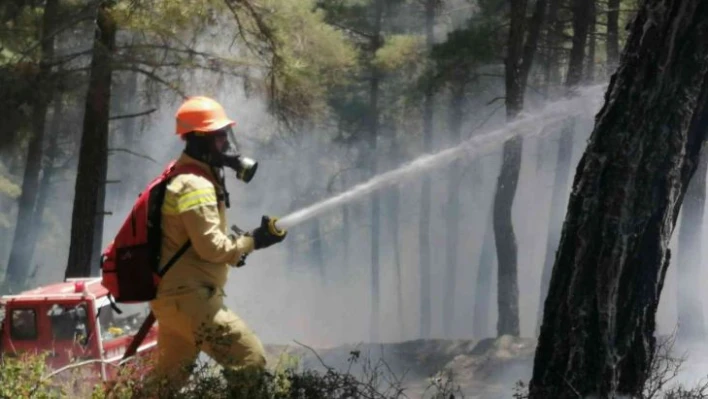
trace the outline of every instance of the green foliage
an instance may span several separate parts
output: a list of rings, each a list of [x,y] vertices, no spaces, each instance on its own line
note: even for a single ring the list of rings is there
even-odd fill
[[[277,60],[274,73],[275,94],[273,99],[276,108],[294,115],[321,114],[324,110],[327,91],[332,87],[344,84],[352,73],[356,64],[356,53],[343,34],[324,22],[324,12],[315,9],[313,0],[270,0],[264,2],[262,7],[273,11],[264,15],[264,21],[272,28],[276,49]]]
[[[392,35],[386,39],[383,46],[377,50],[372,64],[381,71],[395,71],[408,65],[414,64],[425,58],[425,44],[422,36],[404,35]]]
[[[71,398],[85,398],[102,399],[107,397],[118,399],[137,397],[148,397],[194,399],[246,398],[251,399],[333,399],[356,398],[395,399],[407,397],[400,377],[394,375],[383,361],[373,363],[367,359],[361,359],[359,351],[352,351],[348,360],[349,365],[346,371],[338,371],[324,364],[325,371],[298,370],[299,359],[283,354],[274,368],[263,371],[243,370],[235,372],[226,372],[210,363],[200,363],[191,368],[192,376],[186,386],[176,391],[163,384],[137,377],[150,362],[141,361],[129,363],[122,368],[117,378],[107,384],[94,384],[81,373],[81,363],[54,373],[45,364],[46,356],[22,355],[17,358],[5,357],[0,362],[0,398],[34,398],[38,399]],[[431,378],[429,385],[422,397],[446,399],[460,390],[454,383],[452,374],[446,371]],[[362,372],[356,377],[351,371],[354,365],[361,365]]]
[[[198,1],[194,0],[159,0],[147,2],[120,3],[115,9],[116,22],[122,29],[140,34],[141,41],[130,46],[123,55],[124,63],[152,66],[163,64],[180,67],[180,71],[187,69],[206,69],[214,72],[246,76],[250,79],[258,78],[257,86],[280,116],[301,118],[317,114],[323,110],[325,93],[328,87],[343,82],[346,74],[355,63],[355,53],[341,34],[325,23],[322,12],[315,10],[313,1],[289,0],[270,0],[258,3],[223,0]],[[198,38],[208,34],[226,37],[221,42],[231,43],[228,48],[199,44]],[[179,91],[179,82],[171,75],[162,82]],[[170,62],[159,61],[167,56]]]
[[[41,378],[47,373],[46,361],[46,355],[33,356],[27,354],[23,354],[16,358],[5,356],[0,360],[0,398],[35,398],[39,399],[58,398],[62,397],[60,392],[47,381]]]
[[[19,197],[21,193],[21,189],[19,185],[16,184],[10,180],[4,175],[0,173],[0,193],[13,199],[15,199]]]
[[[475,73],[477,68],[501,58],[500,50],[503,39],[497,35],[496,23],[489,21],[476,23],[471,23],[467,28],[453,31],[449,33],[446,41],[436,45],[432,49],[431,56],[436,64],[435,78],[438,84],[451,82],[455,83],[461,80],[470,79]]]

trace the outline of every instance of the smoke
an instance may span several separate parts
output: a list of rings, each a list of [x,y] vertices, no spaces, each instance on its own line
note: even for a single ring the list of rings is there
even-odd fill
[[[295,340],[320,348],[369,341],[371,298],[370,202],[366,196],[348,204],[349,224],[343,225],[342,207],[318,215],[319,235],[309,222],[292,228],[285,242],[250,255],[244,268],[232,269],[226,289],[226,304],[252,328],[264,342],[290,344]],[[221,77],[205,72],[189,73],[184,91],[192,95],[209,95],[219,100],[238,123],[234,128],[243,153],[259,161],[259,170],[250,184],[237,181],[231,172],[227,172],[227,188],[232,198],[227,220],[247,230],[257,226],[262,215],[283,216],[344,191],[365,180],[368,171],[355,168],[356,148],[330,141],[336,132],[326,129],[284,132],[269,113],[262,97],[245,92],[242,81],[231,76]],[[485,335],[472,335],[478,322],[473,316],[479,264],[499,171],[501,143],[483,156],[464,158],[460,189],[460,239],[455,296],[455,312],[450,335],[442,334],[442,307],[445,279],[445,211],[449,177],[444,168],[427,171],[432,178],[431,237],[432,333],[434,338],[479,340],[496,335],[496,267],[487,282],[491,294],[482,305],[489,311]],[[109,159],[108,180],[122,180],[109,186],[107,198],[103,243],[108,243],[123,222],[140,190],[180,153],[183,144],[174,134],[174,112],[182,99],[161,89],[158,94],[144,92],[149,87],[141,77],[133,98],[120,98],[123,113],[139,112],[156,106],[156,112],[139,120],[112,123],[111,146],[127,148],[136,154],[114,153]],[[401,181],[398,207],[388,207],[389,194],[383,189],[380,246],[381,277],[380,342],[398,342],[419,339],[420,281],[418,271],[418,243],[421,182],[418,177]],[[528,137],[524,142],[520,177],[512,215],[518,246],[519,305],[521,336],[534,337],[538,321],[539,289],[546,248],[551,193],[556,162],[559,130],[550,127],[540,137]],[[42,266],[38,283],[58,282],[64,274],[75,174],[63,172],[54,186],[45,221],[46,229],[34,261]],[[464,138],[504,127],[504,109],[485,103],[504,94],[501,80],[481,77],[481,94],[470,98],[462,130]],[[414,111],[408,121],[403,121],[399,155],[382,150],[378,161],[388,169],[409,162],[419,155],[420,127]],[[676,266],[670,265],[657,317],[658,333],[667,334],[676,327]],[[576,112],[571,171],[571,178],[593,126],[598,106],[577,105],[568,111]],[[450,147],[447,119],[447,92],[437,96],[435,119],[435,148]],[[397,246],[401,253],[403,313],[399,314],[394,252]],[[539,96],[529,91],[526,106],[532,116],[547,103]],[[387,215],[398,211],[400,237],[394,242]],[[510,369],[508,379],[527,379],[527,370]],[[80,114],[67,123],[68,128],[80,129]],[[208,50],[228,43],[204,43]],[[676,251],[676,233],[670,247]],[[572,177],[565,191],[570,193]],[[700,292],[704,304],[707,293]],[[129,132],[132,141],[124,142]]]

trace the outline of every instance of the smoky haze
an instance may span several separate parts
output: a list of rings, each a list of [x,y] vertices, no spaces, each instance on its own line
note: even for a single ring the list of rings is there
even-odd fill
[[[348,205],[349,225],[342,225],[342,209],[333,209],[317,218],[320,234],[315,234],[312,222],[294,226],[285,242],[250,255],[244,268],[232,269],[226,291],[226,304],[249,324],[265,343],[289,344],[295,340],[319,348],[368,341],[370,336],[371,293],[370,202],[367,196]],[[268,112],[262,96],[245,94],[241,80],[199,72],[187,76],[186,94],[211,96],[220,101],[237,124],[234,129],[243,153],[259,161],[259,170],[249,184],[238,181],[230,170],[226,172],[232,207],[228,211],[228,222],[249,230],[257,226],[262,215],[283,216],[333,195],[366,180],[368,171],[354,168],[356,150],[330,141],[334,131],[300,129],[285,133]],[[482,283],[491,289],[486,304],[474,303],[479,267],[500,165],[501,142],[495,151],[477,158],[464,158],[459,208],[460,234],[453,323],[449,336],[443,333],[442,307],[445,287],[445,211],[449,181],[446,168],[426,172],[433,178],[430,233],[431,257],[432,338],[477,340],[496,336],[497,306],[496,261],[489,280]],[[174,135],[174,114],[181,100],[172,94],[148,95],[143,79],[137,79],[137,93],[122,98],[120,89],[114,92],[113,105],[125,114],[157,107],[157,112],[138,120],[119,120],[111,124],[111,147],[128,149],[135,154],[114,151],[109,158],[108,180],[121,180],[108,186],[104,232],[102,248],[112,239],[139,193],[181,151],[183,143]],[[381,274],[380,342],[397,342],[419,339],[420,287],[418,257],[418,231],[422,174],[400,184],[399,205],[390,207],[390,191],[382,190],[380,250]],[[551,198],[556,165],[559,130],[556,123],[544,136],[524,139],[521,170],[512,213],[518,248],[519,307],[521,336],[535,337],[538,319],[540,277],[545,259]],[[62,280],[68,252],[68,236],[75,175],[68,174],[54,185],[45,223],[65,235],[43,237],[33,263],[40,265],[38,283]],[[502,79],[484,78],[485,95],[469,99],[462,130],[463,137],[480,134],[505,125],[504,108],[487,102],[505,94]],[[671,334],[677,323],[676,251],[677,233],[670,244],[674,255],[668,272],[657,317],[658,334]],[[406,163],[420,154],[421,131],[401,126],[403,142],[395,145],[407,146],[409,154],[391,155],[389,138],[382,138],[378,157],[382,172]],[[570,175],[563,203],[569,196],[575,170],[592,129],[598,108],[587,107],[575,119]],[[449,147],[445,93],[436,102],[434,145],[437,150]],[[475,334],[474,306],[487,308],[486,331]],[[399,311],[394,247],[400,248],[402,315]],[[529,91],[526,102],[529,114],[545,105],[541,96]],[[400,235],[398,242],[392,241],[389,214],[398,211]],[[346,259],[343,230],[349,230],[348,255]],[[708,290],[691,293],[705,302]],[[704,260],[708,248],[700,248]],[[78,128],[67,122],[66,129]]]
[[[246,267],[232,270],[227,288],[227,304],[253,327],[266,343],[289,343],[295,340],[321,347],[368,340],[371,304],[370,283],[370,204],[366,196],[350,205],[350,235],[348,263],[343,257],[341,209],[333,209],[319,217],[321,236],[314,236],[308,223],[292,228],[285,243],[250,255]],[[235,133],[243,153],[260,161],[256,177],[248,184],[236,180],[233,172],[227,170],[227,184],[232,203],[227,215],[230,222],[248,230],[257,226],[263,214],[282,216],[292,213],[294,199],[302,197],[301,208],[343,191],[342,178],[329,183],[335,174],[347,176],[347,188],[365,180],[366,171],[352,170],[351,153],[341,146],[320,139],[328,133],[304,132],[280,133],[262,98],[246,97],[238,80],[203,76],[186,92],[215,96],[237,122]],[[455,314],[451,336],[443,336],[441,307],[445,272],[445,225],[444,212],[448,184],[445,167],[428,172],[434,179],[431,214],[433,338],[482,339],[472,335],[474,297],[481,250],[500,164],[499,150],[475,159],[465,158],[460,195],[460,231],[459,262],[455,296]],[[513,220],[518,242],[521,335],[532,338],[536,329],[541,269],[544,261],[551,192],[557,155],[557,133],[546,131],[543,136],[525,139],[518,189],[513,208]],[[139,193],[184,146],[174,134],[174,113],[181,100],[175,96],[163,96],[158,104],[141,95],[131,106],[133,112],[158,106],[158,111],[131,127],[138,129],[129,150],[154,160],[126,153],[114,153],[109,159],[108,180],[123,178],[121,182],[109,185],[104,232],[103,245],[111,240]],[[386,189],[382,190],[381,267],[381,342],[395,342],[419,338],[418,217],[420,205],[421,174],[400,184],[399,212],[403,313],[399,318],[392,242],[390,238]],[[676,267],[669,268],[658,316],[659,333],[670,333],[676,325]],[[498,109],[483,128],[476,128],[494,109],[485,105],[469,113],[462,135],[481,134],[504,125],[504,112]],[[598,109],[587,109],[576,119],[572,160],[573,175]],[[50,222],[68,226],[73,183],[56,188],[50,208],[67,218]],[[493,269],[488,307],[487,337],[496,336],[496,270]],[[65,258],[67,246],[59,245],[49,253],[40,250],[34,263],[47,266]],[[42,267],[38,278],[46,283],[63,277],[63,261],[60,267]],[[112,124],[113,145],[119,145],[124,123]],[[319,265],[311,247],[319,240],[322,245],[323,269]],[[391,168],[409,162],[411,158],[393,159],[387,154],[384,161]],[[543,104],[532,96],[528,104],[529,113]],[[436,137],[448,137],[444,128],[435,131]],[[503,93],[501,85],[490,97]],[[438,149],[449,145],[441,138]],[[445,126],[445,120],[436,122],[437,127]],[[302,136],[294,141],[289,135]]]

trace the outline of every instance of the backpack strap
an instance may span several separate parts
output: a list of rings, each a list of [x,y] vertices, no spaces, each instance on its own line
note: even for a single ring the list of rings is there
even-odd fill
[[[191,246],[191,242],[188,240],[182,246],[170,259],[157,274],[162,278],[165,274],[176,262],[189,248]]]

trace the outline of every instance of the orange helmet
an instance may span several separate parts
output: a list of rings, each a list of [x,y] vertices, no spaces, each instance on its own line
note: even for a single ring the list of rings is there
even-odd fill
[[[227,126],[231,126],[236,123],[227,117],[224,109],[218,102],[211,98],[203,96],[196,96],[189,98],[181,105],[176,114],[176,134],[181,136],[191,132],[214,132]]]

